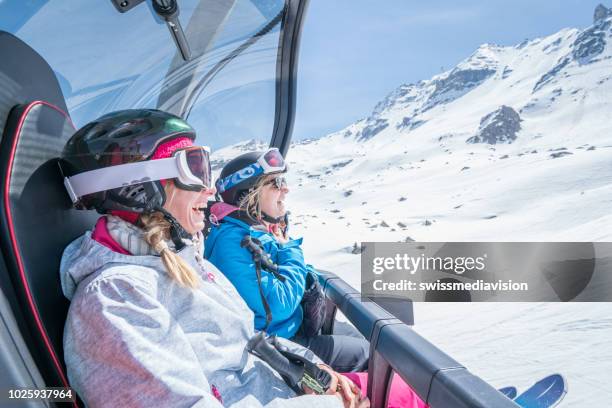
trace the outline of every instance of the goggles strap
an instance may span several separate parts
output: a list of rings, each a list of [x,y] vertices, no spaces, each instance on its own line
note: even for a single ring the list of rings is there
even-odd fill
[[[216,187],[218,192],[222,193],[230,189],[246,180],[264,173],[264,170],[259,163],[254,163],[225,177],[225,178],[217,180]]]
[[[93,170],[64,178],[64,184],[73,202],[77,202],[79,198],[89,194],[151,181],[176,178],[180,176],[176,157],[124,164]],[[138,180],[134,178],[134,174],[141,176]]]

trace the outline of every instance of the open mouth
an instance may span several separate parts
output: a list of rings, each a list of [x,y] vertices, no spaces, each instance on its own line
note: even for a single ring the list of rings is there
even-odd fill
[[[207,202],[202,203],[196,204],[196,206],[192,207],[192,211],[199,212],[200,212],[204,211],[207,207]]]

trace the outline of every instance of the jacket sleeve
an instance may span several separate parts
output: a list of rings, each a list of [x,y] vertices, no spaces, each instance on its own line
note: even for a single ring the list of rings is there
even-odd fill
[[[114,276],[110,279],[96,280],[86,287],[83,294],[73,301],[65,329],[65,354],[70,382],[88,406],[97,407],[115,407],[119,406],[142,407],[223,407],[211,392],[211,386],[201,369],[199,361],[184,333],[164,306],[158,301],[153,288],[148,287],[147,282],[140,282],[131,277]],[[325,396],[303,396],[282,400],[273,400],[265,408],[285,407],[294,408],[305,408],[313,406],[330,407],[342,407],[337,398]],[[259,408],[263,405],[251,395],[231,406],[235,408]]]
[[[240,242],[244,238],[245,230],[238,228],[228,228],[227,230],[220,232],[209,260],[228,277],[239,293],[256,315],[259,320],[265,322],[265,310],[260,296],[254,263],[251,254],[247,249],[240,246]],[[299,306],[304,293],[307,268],[303,260],[299,246],[297,248],[279,249],[278,254],[279,273],[286,278],[284,283],[268,272],[262,271],[262,285],[266,299],[269,305],[275,321],[281,321],[290,317]]]
[[[153,289],[133,278],[119,277],[97,279],[84,288],[84,292],[72,301],[65,329],[65,354],[70,382],[88,406],[97,407],[110,407],[125,406],[136,407],[171,406],[222,407],[221,403],[212,394],[210,385],[199,366],[198,359],[180,327],[162,304],[157,300]]]

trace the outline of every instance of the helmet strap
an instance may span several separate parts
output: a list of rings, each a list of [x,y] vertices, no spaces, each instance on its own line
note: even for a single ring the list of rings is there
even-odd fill
[[[263,211],[261,212],[262,216],[262,220],[272,224],[277,224],[281,222],[284,218],[284,215],[279,217],[272,217],[264,212]]]
[[[170,235],[175,247],[176,251],[180,251],[187,245],[183,242],[183,238],[192,239],[192,235],[188,233],[172,215],[166,210],[162,206],[158,206],[153,210],[159,211],[170,224]]]

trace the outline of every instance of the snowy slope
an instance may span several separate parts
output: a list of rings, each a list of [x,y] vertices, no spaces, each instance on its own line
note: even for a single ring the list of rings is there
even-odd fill
[[[565,29],[552,35],[508,47],[485,44],[451,70],[418,83],[401,85],[378,104],[368,117],[330,135],[294,144],[289,152],[290,182],[289,207],[292,211],[292,235],[303,235],[306,258],[323,269],[333,270],[358,289],[360,258],[350,252],[354,242],[415,240],[420,241],[609,241],[612,237],[612,121],[612,11],[599,9],[598,18],[586,29]],[[497,304],[417,304],[415,329],[494,385],[526,386],[548,373],[559,371],[569,377],[570,393],[562,406],[610,406],[612,375],[612,306],[608,304]],[[254,146],[252,141],[215,152],[218,164]]]

